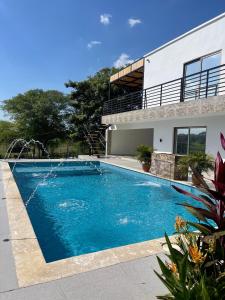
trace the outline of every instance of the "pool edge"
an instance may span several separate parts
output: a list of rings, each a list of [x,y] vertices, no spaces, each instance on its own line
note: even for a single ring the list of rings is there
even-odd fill
[[[163,252],[162,245],[164,242],[164,238],[160,238],[147,241],[109,249],[97,252],[73,257],[49,263],[46,263],[32,226],[30,219],[28,215],[16,183],[13,176],[10,168],[7,162],[1,162],[4,190],[5,190],[6,202],[8,216],[12,242],[12,247],[15,263],[18,282],[19,287],[23,287],[46,282],[61,278],[110,266],[120,263],[156,254]],[[136,172],[140,171],[129,168],[125,168]]]

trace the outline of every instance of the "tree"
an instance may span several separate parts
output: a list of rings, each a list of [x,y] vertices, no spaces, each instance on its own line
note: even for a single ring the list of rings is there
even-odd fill
[[[97,129],[101,123],[101,118],[103,110],[103,106],[104,102],[108,100],[109,92],[109,82],[110,76],[119,70],[115,68],[104,68],[96,73],[94,76],[90,76],[85,80],[79,82],[75,81],[69,81],[65,86],[73,89],[70,95],[75,112],[71,117],[71,121],[74,125],[74,130],[76,137],[81,138],[83,137],[84,126],[90,130]],[[123,88],[120,88],[114,85],[111,88],[111,98],[112,98],[127,91]]]
[[[15,124],[15,123],[7,121],[1,120],[0,121],[0,143],[3,143],[7,144],[11,142],[20,135],[19,134],[19,133]]]
[[[13,98],[3,101],[2,109],[8,113],[10,117],[15,123],[20,133],[20,137],[27,139],[35,139],[40,141],[46,146],[49,141],[55,138],[65,138],[69,130],[69,126],[68,119],[71,112],[73,111],[70,105],[68,96],[58,91],[52,90],[44,91],[40,89],[33,90],[29,90],[23,94],[19,94]]]

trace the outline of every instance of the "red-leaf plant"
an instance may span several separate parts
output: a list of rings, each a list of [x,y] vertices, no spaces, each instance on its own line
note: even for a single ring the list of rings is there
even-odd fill
[[[214,189],[209,187],[205,180],[199,175],[199,179],[201,182],[201,186],[200,190],[204,192],[204,194],[197,196],[182,189],[178,187],[173,185],[173,188],[180,193],[191,197],[201,203],[206,207],[205,208],[192,206],[187,203],[181,204],[192,214],[199,219],[199,223],[187,222],[192,226],[196,228],[201,232],[203,236],[212,236],[218,240],[222,249],[222,259],[224,259],[225,243],[224,235],[225,227],[225,163],[218,151],[215,162],[214,179],[212,182],[214,186]],[[222,147],[225,151],[225,137],[221,132],[220,137]]]
[[[224,299],[225,289],[225,190],[225,163],[218,151],[215,163],[214,177],[212,189],[206,182],[200,174],[195,173],[201,183],[201,188],[202,194],[196,195],[186,191],[176,186],[173,186],[175,190],[184,195],[189,196],[201,203],[201,206],[196,207],[187,203],[179,204],[184,206],[190,213],[199,219],[199,223],[189,222],[177,217],[175,226],[177,234],[173,243],[171,243],[167,235],[165,236],[169,252],[168,256],[170,263],[163,263],[159,257],[158,260],[162,273],[161,275],[155,272],[169,290],[170,294],[157,297],[161,299]],[[225,139],[222,132],[220,136],[222,148],[225,150]],[[197,228],[199,232],[190,232],[190,226]]]
[[[218,151],[215,162],[214,177],[212,181],[214,188],[210,188],[208,184],[199,175],[199,179],[202,182],[200,190],[205,193],[197,196],[173,185],[173,188],[180,193],[191,197],[195,200],[201,203],[203,207],[196,207],[185,203],[181,204],[193,215],[199,219],[198,223],[188,222],[186,223],[198,229],[200,233],[199,240],[199,250],[205,253],[210,253],[210,243],[214,245],[214,255],[208,255],[204,265],[209,265],[212,267],[206,269],[209,274],[214,273],[216,278],[220,274],[224,274],[225,270],[225,196],[225,163]],[[222,147],[225,151],[225,139],[222,133],[220,135],[220,139]],[[209,261],[213,261],[212,265]]]

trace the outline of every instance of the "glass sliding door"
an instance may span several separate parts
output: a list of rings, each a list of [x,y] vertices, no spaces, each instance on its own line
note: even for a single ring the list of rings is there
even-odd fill
[[[189,153],[202,152],[204,153],[205,152],[206,136],[206,128],[202,127],[199,128],[195,127],[191,127],[189,133]]]
[[[184,128],[175,128],[174,137],[175,138],[174,143],[174,153],[177,154],[182,155],[186,155],[192,153],[201,152],[205,153],[206,139],[206,127],[188,127]]]
[[[218,69],[213,69],[208,72],[208,83],[207,96],[216,96],[218,91],[218,86],[220,74],[220,70]],[[202,63],[202,71],[216,67],[220,65],[221,63],[221,54],[220,52],[215,54],[204,57],[203,56]],[[207,72],[204,72],[204,74],[206,74],[204,79],[201,80],[201,89],[206,92],[206,82]],[[200,96],[203,97],[205,96],[204,92],[203,95]]]
[[[206,97],[207,96],[212,96],[217,95],[219,79],[219,75],[220,71],[216,69],[211,70],[207,72],[206,70],[219,66],[221,62],[221,52],[217,52],[200,58],[190,62],[184,65],[184,91],[183,96],[184,100],[193,100]],[[206,84],[208,80],[208,85]]]
[[[201,65],[201,61],[199,60],[195,60],[185,65],[184,74],[184,86],[185,84],[184,92],[184,99],[187,100],[194,100],[198,98],[198,90],[200,79]]]
[[[177,154],[184,155],[188,154],[189,135],[189,128],[176,128],[175,133],[175,153]]]

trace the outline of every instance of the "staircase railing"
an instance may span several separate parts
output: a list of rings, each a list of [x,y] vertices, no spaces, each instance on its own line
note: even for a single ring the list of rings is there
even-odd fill
[[[84,131],[83,131],[86,141],[89,146],[90,150],[90,155],[98,154],[97,155],[102,154],[103,151],[105,154],[106,145],[106,141],[104,136],[101,131],[102,130],[104,129],[99,128],[99,129],[94,131],[90,131],[87,127],[88,126],[84,126]]]

